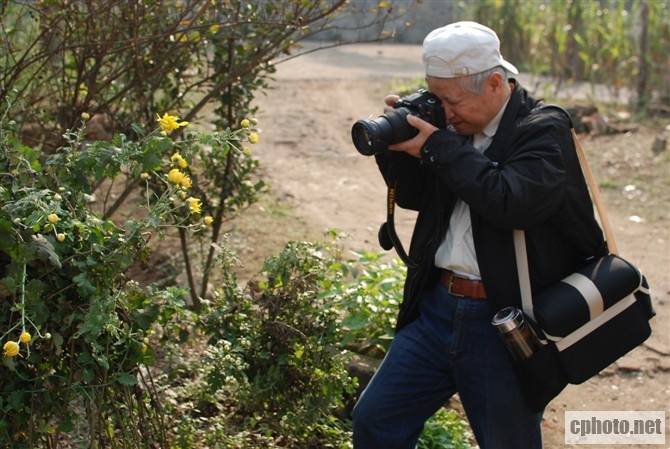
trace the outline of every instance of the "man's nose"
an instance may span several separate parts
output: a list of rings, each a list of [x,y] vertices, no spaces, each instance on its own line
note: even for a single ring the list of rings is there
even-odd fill
[[[448,106],[443,104],[443,107],[447,121],[452,121],[452,120],[455,116],[455,112],[454,114],[453,108],[449,107]]]

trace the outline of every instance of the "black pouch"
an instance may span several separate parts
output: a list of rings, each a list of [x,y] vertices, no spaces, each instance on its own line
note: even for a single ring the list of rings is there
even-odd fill
[[[649,320],[654,314],[646,280],[635,266],[618,256],[610,254],[593,262],[567,278],[536,295],[534,299],[534,315],[541,329],[557,350],[556,356],[570,383],[581,384],[645,341],[652,334]]]
[[[533,412],[540,412],[544,410],[548,403],[556,397],[567,386],[568,382],[567,378],[558,358],[556,347],[552,343],[544,346],[530,357],[520,362],[515,362],[515,368],[521,384],[525,400]]]

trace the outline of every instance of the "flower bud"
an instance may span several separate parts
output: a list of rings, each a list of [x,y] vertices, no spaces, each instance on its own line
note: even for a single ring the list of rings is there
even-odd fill
[[[4,352],[4,356],[11,357],[18,355],[19,351],[19,346],[17,342],[13,341],[8,341],[8,342],[4,344],[3,348]]]
[[[30,342],[32,338],[30,333],[29,333],[25,331],[23,332],[22,332],[19,338],[19,341],[22,343],[26,344]]]

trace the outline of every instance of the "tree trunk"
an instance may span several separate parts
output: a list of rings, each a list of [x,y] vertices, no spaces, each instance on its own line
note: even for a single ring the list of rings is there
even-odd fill
[[[636,85],[637,101],[636,110],[639,111],[643,110],[647,107],[650,100],[647,90],[648,55],[648,37],[649,15],[649,9],[647,1],[643,1],[640,5],[640,25],[639,48],[639,71]]]

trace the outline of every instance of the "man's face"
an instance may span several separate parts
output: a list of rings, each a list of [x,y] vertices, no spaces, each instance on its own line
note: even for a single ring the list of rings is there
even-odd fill
[[[494,86],[495,82],[492,78],[495,74],[487,79],[481,94],[465,91],[461,88],[461,80],[457,78],[441,78],[427,77],[427,89],[441,100],[447,120],[458,134],[468,136],[483,130],[499,111],[501,106],[495,94],[496,90]]]

